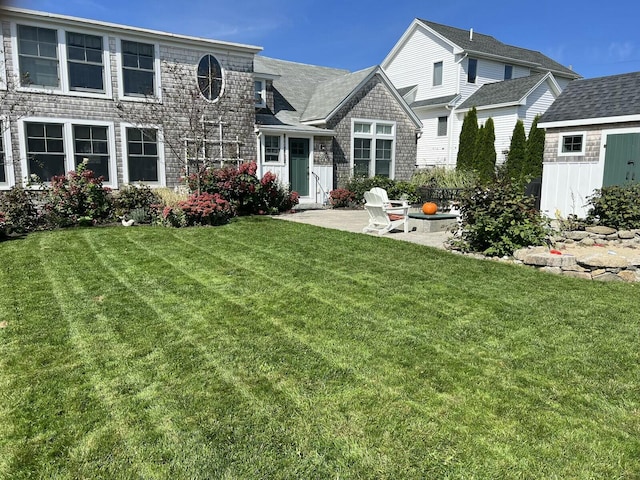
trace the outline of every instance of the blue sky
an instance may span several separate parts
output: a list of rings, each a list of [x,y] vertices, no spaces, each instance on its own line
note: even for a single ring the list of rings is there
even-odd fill
[[[417,17],[494,36],[502,42],[539,51],[574,70],[586,78],[640,71],[640,2],[633,0],[610,2],[581,1],[463,0],[436,2],[421,0],[394,1],[304,0],[182,0],[4,0],[9,5],[183,34],[262,46],[264,55],[285,60],[342,68],[354,71],[381,63],[414,18]]]

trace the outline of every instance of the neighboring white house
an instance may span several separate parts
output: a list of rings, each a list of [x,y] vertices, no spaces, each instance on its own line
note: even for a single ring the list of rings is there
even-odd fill
[[[423,123],[422,135],[418,142],[416,166],[420,167],[437,166],[455,167],[460,133],[465,113],[476,106],[480,124],[492,117],[495,124],[497,163],[503,163],[506,158],[513,130],[518,119],[523,120],[527,133],[535,116],[545,112],[569,82],[581,76],[538,52],[504,44],[493,37],[420,19],[415,19],[382,63],[382,67]]]
[[[539,127],[546,129],[541,200],[541,211],[552,218],[557,214],[565,218],[569,215],[586,216],[588,198],[597,189],[606,186],[640,182],[640,71],[626,74],[574,81],[570,84],[540,120]]]

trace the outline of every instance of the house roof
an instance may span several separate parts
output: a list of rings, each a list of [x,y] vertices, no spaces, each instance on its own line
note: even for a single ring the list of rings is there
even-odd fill
[[[470,54],[479,54],[490,57],[497,57],[512,61],[516,63],[525,64],[533,68],[552,72],[557,75],[574,79],[582,76],[539,52],[502,43],[492,36],[474,32],[472,36],[470,31],[417,18],[416,21],[429,28],[451,43],[457,46],[462,50]]]
[[[326,119],[335,108],[339,105],[366,79],[375,71],[377,67],[370,67],[370,68],[340,76],[335,78],[318,84],[304,112],[301,117],[301,121],[305,122]]]
[[[552,78],[551,74],[547,72],[509,80],[485,84],[483,85],[460,105],[456,108],[460,110],[470,109],[475,106],[477,108],[499,105],[518,104],[524,101],[531,91],[548,78]],[[557,94],[560,89],[555,85]]]
[[[257,55],[254,59],[254,71],[258,73],[267,73],[278,77],[273,79],[275,110],[275,115],[284,121],[285,117],[287,122],[300,123],[300,117],[306,108],[315,91],[318,84],[348,74],[347,70],[323,67],[275,59]]]
[[[2,2],[0,0],[0,18],[9,15],[16,18],[26,18],[30,20],[36,19],[42,21],[85,28],[88,24],[94,29],[110,33],[115,33],[154,38],[156,42],[158,38],[174,43],[194,45],[205,48],[216,48],[243,54],[253,55],[261,51],[263,47],[230,42],[166,32],[95,20],[20,8],[2,6]]]
[[[346,70],[302,64],[260,56],[254,58],[254,71],[258,74],[267,73],[273,76],[274,98],[274,115],[259,114],[256,119],[257,123],[262,126],[279,122],[282,128],[287,125],[303,128],[316,132],[325,130],[313,127],[309,123],[324,123],[365,83],[375,75],[379,75],[392,92],[397,92],[380,67],[377,66],[351,73]],[[420,126],[420,121],[398,93],[396,98],[416,124]],[[270,116],[276,119],[266,119]]]
[[[625,74],[573,81],[568,84],[561,94],[541,118],[540,123],[550,124],[562,122],[576,124],[608,123],[625,118],[640,117],[640,72],[634,72]]]

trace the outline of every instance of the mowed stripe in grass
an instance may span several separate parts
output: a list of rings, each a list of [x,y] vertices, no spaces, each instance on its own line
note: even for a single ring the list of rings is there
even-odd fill
[[[74,230],[44,233],[0,244],[2,258],[0,310],[9,327],[0,331],[0,385],[5,399],[0,406],[0,476],[16,477],[285,478],[563,477],[594,478],[630,477],[639,473],[638,364],[638,305],[629,299],[638,293],[635,286],[598,284],[557,278],[521,268],[472,260],[401,242],[258,218],[238,221],[224,227],[176,230],[154,228]]]

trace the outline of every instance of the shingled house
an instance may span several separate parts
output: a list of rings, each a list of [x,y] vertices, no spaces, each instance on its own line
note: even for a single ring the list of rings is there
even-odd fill
[[[382,63],[382,67],[423,123],[422,135],[418,143],[417,166],[455,166],[460,132],[464,116],[475,105],[481,125],[491,116],[495,124],[497,163],[505,161],[516,120],[523,120],[527,132],[536,114],[543,114],[570,81],[579,78],[579,75],[539,52],[505,44],[491,36],[419,19],[415,19]]]
[[[539,126],[546,129],[541,202],[541,210],[552,218],[557,212],[564,217],[572,213],[582,218],[587,214],[586,200],[596,189],[606,186],[640,182],[640,71],[619,75],[579,80],[570,83],[540,120]]]
[[[353,73],[343,70],[297,63],[256,56],[254,63],[257,113],[256,118],[256,131],[258,135],[258,159],[260,172],[271,171],[301,195],[301,203],[320,204],[326,202],[329,191],[343,184],[353,176],[385,176],[391,178],[408,180],[415,169],[416,141],[422,124],[380,67],[376,66]]]
[[[114,188],[122,184],[142,182],[154,186],[176,186],[197,143],[212,162],[255,160],[253,85],[253,60],[260,47],[211,40],[16,8],[3,8],[0,24],[0,125],[0,153],[4,161],[0,167],[0,188],[8,188],[35,175],[44,181],[72,170],[86,159],[90,169],[105,177],[105,184]],[[190,137],[189,107],[197,107],[199,124],[194,127],[203,138]]]

